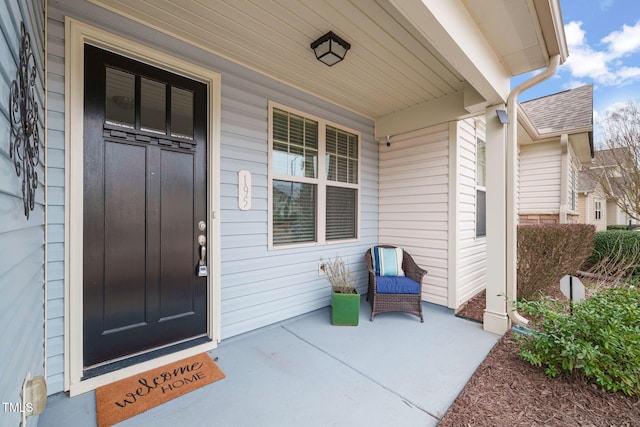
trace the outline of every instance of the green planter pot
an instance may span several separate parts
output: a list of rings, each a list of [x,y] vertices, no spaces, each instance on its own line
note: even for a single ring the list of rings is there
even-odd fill
[[[332,325],[357,326],[359,321],[360,295],[356,292],[351,294],[337,293],[332,290]]]

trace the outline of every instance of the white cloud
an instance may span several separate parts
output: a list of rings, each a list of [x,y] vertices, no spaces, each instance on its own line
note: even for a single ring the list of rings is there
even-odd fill
[[[608,105],[604,112],[604,115],[610,114],[614,112],[627,105],[628,103],[625,101],[618,101]]]
[[[585,44],[585,31],[581,28],[584,22],[578,21],[572,21],[565,25],[565,36],[567,43],[569,47],[582,45]]]
[[[637,52],[640,52],[640,21],[633,27],[624,25],[622,31],[614,31],[600,41],[607,47],[603,50],[595,50],[587,41],[586,32],[582,27],[583,23],[579,21],[572,21],[565,25],[565,34],[570,54],[564,66],[568,68],[574,80],[590,79],[599,84],[609,86],[626,84],[640,79],[640,67],[625,66],[625,59]]]
[[[564,83],[563,86],[564,89],[568,90],[583,86],[589,83],[586,82],[581,80],[572,79]]]
[[[640,78],[640,67],[621,67],[618,71],[618,75],[624,79],[636,79]]]
[[[611,55],[617,58],[625,56],[634,53],[640,49],[640,20],[633,26],[623,25],[622,31],[614,31],[600,41],[609,45],[609,51]]]

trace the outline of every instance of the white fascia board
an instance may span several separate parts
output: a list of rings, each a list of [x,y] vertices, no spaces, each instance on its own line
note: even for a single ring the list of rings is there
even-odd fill
[[[545,43],[546,49],[550,56],[560,54],[560,64],[564,63],[569,55],[568,47],[564,30],[564,24],[559,0],[532,0],[538,16],[538,21]]]
[[[455,69],[468,82],[487,100],[489,104],[505,102],[510,90],[510,76],[469,13],[460,0],[389,0],[393,5]]]

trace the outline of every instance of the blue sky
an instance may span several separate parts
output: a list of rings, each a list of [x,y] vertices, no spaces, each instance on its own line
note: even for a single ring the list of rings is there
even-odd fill
[[[559,69],[555,76],[533,88],[522,93],[518,100],[525,101],[591,83],[594,87],[594,120],[603,115],[609,107],[617,103],[640,98],[640,0],[560,0],[569,53],[569,58]],[[512,87],[533,75],[529,73],[512,79]]]

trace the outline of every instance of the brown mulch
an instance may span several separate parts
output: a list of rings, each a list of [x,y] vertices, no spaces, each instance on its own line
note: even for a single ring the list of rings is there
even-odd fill
[[[510,332],[499,341],[479,367],[438,425],[442,427],[483,426],[499,427],[530,426],[603,426],[631,427],[640,426],[640,399],[619,393],[604,392],[595,386],[576,376],[547,377],[541,368],[536,368],[519,358],[517,344],[514,340],[515,334]],[[484,296],[477,295],[457,315],[481,321],[484,308]]]
[[[472,298],[462,307],[456,311],[456,316],[464,318],[470,320],[482,323],[484,311],[486,303],[486,291],[483,291],[478,294]]]

